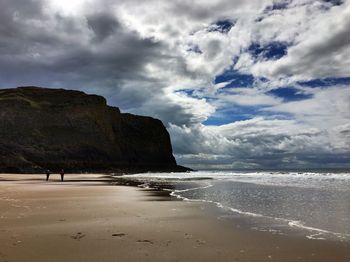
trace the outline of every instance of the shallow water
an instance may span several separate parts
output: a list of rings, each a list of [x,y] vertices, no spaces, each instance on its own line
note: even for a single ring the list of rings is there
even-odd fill
[[[188,173],[155,173],[139,174],[126,177],[143,182],[146,188],[150,183],[168,184],[173,196],[189,201],[200,201],[212,203],[226,212],[225,218],[243,216],[250,220],[252,229],[281,234],[302,234],[306,237],[317,239],[335,239],[345,241],[350,241],[350,173],[292,172],[228,172],[224,171],[216,172],[209,172],[200,171]]]

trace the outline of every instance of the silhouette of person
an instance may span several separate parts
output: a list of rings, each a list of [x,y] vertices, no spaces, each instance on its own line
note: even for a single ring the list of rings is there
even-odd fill
[[[62,169],[60,173],[61,177],[61,181],[65,180],[64,179],[64,169]]]
[[[50,174],[50,170],[48,168],[46,171],[46,181],[50,180],[49,179]]]

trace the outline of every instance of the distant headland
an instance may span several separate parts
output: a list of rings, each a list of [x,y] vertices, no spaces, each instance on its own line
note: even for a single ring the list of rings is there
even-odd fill
[[[169,134],[161,121],[150,117],[140,116],[120,112],[119,108],[107,105],[105,98],[95,95],[89,95],[79,91],[33,87],[20,87],[12,89],[0,89],[0,173],[37,173],[49,169],[53,171],[63,169],[67,172],[109,172],[124,173],[145,172],[149,171],[156,172],[186,171],[190,169],[178,165],[172,153],[172,148]]]

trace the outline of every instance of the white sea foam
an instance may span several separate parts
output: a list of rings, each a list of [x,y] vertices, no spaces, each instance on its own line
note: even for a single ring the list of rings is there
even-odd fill
[[[190,190],[192,189],[190,189],[188,190],[173,191],[170,195],[183,200],[193,202],[201,202],[214,204],[218,207],[225,210],[229,210],[229,211],[243,215],[245,215],[255,217],[268,217],[261,214],[249,212],[237,209],[223,205],[222,203],[210,200],[200,199],[190,199],[183,196],[181,196],[180,192],[186,192]],[[195,190],[198,189],[200,188],[196,188]],[[204,187],[207,188],[209,187]]]
[[[175,173],[146,173],[131,175],[125,175],[125,177],[149,180],[164,181],[196,181],[214,179],[212,180],[240,182],[271,186],[289,186],[307,188],[328,188],[332,187],[341,190],[349,190],[348,186],[350,183],[350,173],[345,172],[341,173],[301,172],[280,172],[276,171],[272,172],[243,172],[221,171],[195,171],[197,172]]]
[[[350,234],[349,234],[334,232],[318,228],[304,225],[302,222],[298,221],[291,221],[287,224],[292,227],[296,227],[302,229],[307,230],[314,233],[307,236],[307,238],[312,239],[317,239],[322,240],[327,238],[324,237],[320,237],[323,236],[332,235],[336,237],[341,239],[345,239],[350,237]]]
[[[340,233],[309,226],[304,225],[302,222],[285,218],[275,217],[264,215],[262,214],[245,211],[235,208],[223,205],[222,203],[214,201],[201,199],[190,199],[180,195],[179,192],[185,192],[192,190],[188,188],[187,190],[183,190],[173,191],[170,195],[182,200],[192,202],[201,202],[213,204],[222,209],[233,212],[238,214],[255,218],[265,218],[279,221],[283,222],[287,225],[292,228],[296,228],[308,231],[312,234],[305,236],[309,239],[320,240],[325,240],[327,236],[333,236],[339,239],[350,239],[350,234]],[[210,186],[194,188],[191,189],[196,190],[210,187]],[[268,231],[274,231],[276,230],[270,229]],[[260,228],[254,227],[258,230]]]
[[[312,197],[312,192],[316,192],[315,197],[321,197],[325,194],[319,192],[332,192],[324,196],[349,196],[350,184],[350,173],[293,172],[241,172],[213,171],[197,171],[199,172],[179,173],[153,173],[130,175],[124,176],[131,179],[135,179],[143,183],[143,187],[149,187],[152,182],[168,183],[182,187],[193,186],[189,188],[179,189],[163,189],[171,191],[170,195],[186,201],[210,203],[226,211],[261,220],[263,224],[267,221],[272,221],[270,230],[273,230],[274,221],[278,221],[278,225],[284,225],[288,228],[292,228],[307,232],[307,238],[312,239],[326,239],[329,237],[335,237],[338,239],[350,239],[350,234],[348,234],[348,227],[343,223],[344,233],[332,232],[339,228],[339,223],[337,227],[328,224],[327,229],[317,228],[318,223],[307,218],[308,216],[298,215],[298,212],[304,212],[297,205],[303,205],[308,202],[311,198],[298,199],[299,203],[294,202],[295,198],[290,198],[286,204],[290,204],[292,209],[285,213],[273,212],[268,209],[250,208],[248,199],[247,205],[240,203],[239,194],[235,196],[232,201],[230,198],[223,201],[219,195],[231,192],[230,182],[233,182],[231,189],[240,190],[245,188],[243,184],[236,183],[246,183],[258,185],[256,192],[260,190],[261,186],[270,186],[278,188],[282,187],[286,189],[281,190],[261,191],[264,192],[271,192],[271,195],[267,195],[269,202],[271,196],[278,201],[280,195],[272,195],[276,192],[285,192],[289,190],[293,192],[309,192]],[[332,208],[325,208],[326,214],[332,216]],[[341,222],[346,216],[345,212],[342,217],[337,217]],[[224,191],[214,188],[218,184]],[[256,203],[252,195],[251,203]],[[341,203],[345,203],[347,198],[343,198]],[[298,191],[294,191],[290,188],[299,188]],[[237,196],[239,201],[234,203]],[[260,198],[259,193],[254,196]],[[232,197],[228,193],[227,197]],[[340,198],[334,198],[336,201]]]
[[[186,192],[192,191],[196,190],[205,189],[209,188],[213,186],[213,184],[207,184],[206,186],[196,187],[191,188],[182,190],[174,190],[175,193]]]

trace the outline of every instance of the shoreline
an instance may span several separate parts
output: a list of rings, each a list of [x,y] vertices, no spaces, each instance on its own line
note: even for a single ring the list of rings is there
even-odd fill
[[[180,192],[209,188],[213,186],[213,184],[201,185],[196,183],[202,180],[209,181],[213,178],[187,179],[182,179],[180,184],[177,180],[168,179],[162,180],[154,180],[141,177],[124,176],[116,178],[119,185],[127,185],[156,190],[177,200],[193,202],[198,202],[212,207],[213,212],[216,217],[232,221],[233,225],[236,223],[243,224],[250,230],[254,230],[266,232],[270,232],[271,234],[290,235],[295,235],[315,240],[324,240],[333,241],[350,242],[350,235],[347,233],[343,233],[335,232],[325,229],[307,225],[300,221],[295,219],[276,217],[251,212],[236,208],[211,200],[200,199],[194,198],[194,199],[182,196]],[[251,185],[247,182],[236,182],[245,185]],[[182,185],[187,183],[188,188]],[[180,185],[180,190],[176,187]],[[189,184],[193,182],[193,186]]]
[[[250,230],[241,225],[238,220],[232,221],[218,219],[212,212],[210,205],[184,201],[174,201],[166,191],[149,190],[131,186],[113,185],[114,177],[96,174],[73,175],[68,174],[64,183],[59,182],[59,176],[52,175],[53,180],[46,182],[43,175],[26,175],[0,174],[0,240],[2,244],[0,248],[0,261],[201,261],[350,261],[350,243],[324,240],[310,240],[294,236],[274,235],[270,233]]]

